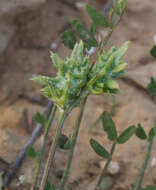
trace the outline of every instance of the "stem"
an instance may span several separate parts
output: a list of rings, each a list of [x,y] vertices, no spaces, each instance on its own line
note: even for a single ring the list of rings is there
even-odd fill
[[[102,111],[102,113],[97,119],[95,122],[94,121],[92,125],[91,125],[89,130],[88,133],[91,133],[94,126],[95,126],[102,120],[103,116],[104,111],[103,113]]]
[[[112,160],[112,157],[115,150],[116,144],[117,143],[113,143],[110,154],[110,158],[108,159],[106,164],[101,174],[95,189],[98,190],[103,178],[105,175],[109,165]]]
[[[40,154],[38,155],[37,159],[37,163],[36,167],[35,172],[33,183],[31,190],[35,190],[35,186],[36,187],[39,174],[40,168],[41,168],[41,164],[44,153],[46,141],[48,134],[49,130],[54,119],[56,113],[57,107],[54,105],[49,118],[46,124],[44,132],[44,138],[43,143]]]
[[[67,165],[65,171],[63,175],[63,177],[60,183],[58,190],[63,190],[66,183],[69,175],[72,162],[74,152],[76,143],[77,141],[79,131],[82,118],[84,111],[85,104],[87,99],[87,96],[83,101],[81,105],[80,106],[79,114],[77,120],[75,128],[73,134],[71,146],[69,157],[67,163]]]
[[[152,150],[152,148],[154,139],[153,137],[149,143],[148,149],[146,153],[145,159],[142,166],[140,174],[138,178],[138,180],[135,188],[136,190],[140,190],[141,189],[144,176],[146,168],[147,168],[148,162],[149,161]]]
[[[44,190],[45,188],[46,183],[49,173],[49,169],[50,171],[51,164],[53,161],[54,156],[56,151],[57,143],[59,136],[61,133],[64,122],[66,117],[65,118],[66,112],[61,110],[60,112],[59,110],[59,117],[56,131],[55,136],[53,140],[52,144],[50,148],[48,157],[44,171],[43,176],[41,181],[40,190]]]

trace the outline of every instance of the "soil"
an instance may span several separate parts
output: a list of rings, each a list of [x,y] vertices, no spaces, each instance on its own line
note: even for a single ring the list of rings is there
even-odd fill
[[[74,1],[66,1],[48,0],[41,8],[23,13],[14,20],[17,30],[4,54],[0,58],[0,84],[1,88],[0,103],[0,158],[11,164],[15,159],[18,153],[23,147],[29,137],[32,130],[31,121],[36,111],[43,111],[47,102],[39,92],[40,87],[28,79],[37,74],[50,75],[55,76],[55,70],[52,65],[49,56],[49,51],[52,43],[56,43],[57,48],[53,50],[63,57],[67,56],[70,52],[59,40],[60,34],[66,29],[70,27],[69,23],[73,18],[78,17],[88,24],[88,18],[83,7],[78,9],[73,6]],[[113,119],[117,126],[119,133],[129,126],[135,124],[141,123],[144,128],[148,132],[152,126],[156,115],[156,101],[147,94],[145,88],[150,80],[150,76],[156,76],[156,71],[155,60],[150,56],[149,51],[153,45],[153,37],[156,32],[155,23],[156,7],[150,2],[142,1],[142,4],[148,5],[141,9],[134,9],[137,7],[128,7],[122,21],[113,34],[109,44],[109,46],[113,45],[117,46],[121,45],[124,41],[131,40],[131,45],[124,59],[129,63],[127,71],[128,73],[126,79],[119,80],[120,86],[123,92],[116,96],[116,113]],[[107,140],[107,138],[100,124],[93,128],[92,132],[88,133],[89,128],[103,110],[111,111],[111,97],[106,95],[104,96],[91,96],[88,100],[83,119],[72,166],[72,174],[69,179],[66,189],[71,190],[93,190],[102,169],[100,166],[103,160],[94,153],[89,144],[89,140],[93,137],[110,150],[111,145]],[[148,144],[138,139],[134,136],[127,144],[118,146],[112,159],[120,165],[120,171],[115,175],[111,175],[113,182],[112,190],[128,190],[136,181]],[[26,157],[17,175],[18,176],[24,175],[25,179],[23,183],[19,184],[16,176],[7,189],[11,190],[21,190],[30,189],[34,167],[35,160]],[[56,155],[54,172],[50,173],[50,179],[57,185],[60,179],[61,172],[64,168],[67,156],[67,152],[58,150]],[[156,164],[154,161],[156,158],[156,143],[154,142],[153,151],[145,177],[143,185],[152,184],[156,186]],[[68,119],[64,128],[64,134],[72,133],[75,119],[77,115],[77,110],[75,110]],[[28,117],[30,125],[30,129],[24,128],[22,117],[24,109],[28,109]],[[98,1],[93,4],[99,9],[104,6],[104,1]],[[0,161],[0,171],[7,167],[7,164]],[[34,144],[38,148],[42,144],[42,137]]]

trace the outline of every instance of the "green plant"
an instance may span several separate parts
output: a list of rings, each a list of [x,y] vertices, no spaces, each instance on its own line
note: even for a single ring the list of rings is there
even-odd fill
[[[90,94],[100,95],[107,93],[108,94],[114,94],[120,92],[119,84],[116,82],[116,78],[122,77],[125,73],[124,70],[127,64],[121,60],[127,50],[129,42],[124,43],[120,48],[111,47],[107,52],[104,47],[107,43],[115,27],[119,24],[124,12],[126,4],[126,0],[114,0],[114,6],[110,11],[107,19],[91,6],[87,6],[86,10],[92,20],[92,23],[89,29],[84,26],[79,19],[73,19],[72,26],[77,35],[71,31],[65,31],[61,37],[65,45],[72,49],[73,49],[70,57],[63,60],[56,54],[51,52],[51,58],[54,65],[57,70],[57,74],[56,77],[38,76],[34,77],[32,80],[42,85],[43,87],[41,91],[48,99],[54,102],[55,106],[48,121],[37,112],[35,119],[45,125],[45,131],[43,147],[42,147],[34,182],[32,189],[36,189],[36,183],[40,170],[40,166],[44,152],[45,141],[50,127],[55,115],[56,107],[58,108],[59,116],[55,137],[53,138],[53,142],[50,148],[48,158],[44,170],[41,182],[39,189],[42,190],[55,189],[53,184],[47,186],[47,179],[52,162],[56,151],[56,147],[59,146],[69,151],[69,156],[64,174],[59,186],[57,190],[63,190],[68,178],[74,151],[83,114],[87,99]],[[79,107],[79,112],[75,127],[73,133],[71,140],[62,135],[62,130],[65,120],[75,107]],[[133,133],[135,127],[133,126],[128,129],[125,133],[118,137],[114,130],[114,136],[110,135],[109,138],[121,144],[128,140]],[[100,26],[107,27],[109,30],[108,34],[105,39],[98,41],[96,38],[96,34]],[[89,52],[92,47],[96,49],[93,57]],[[92,139],[91,143],[94,148],[96,141]],[[104,128],[108,132],[110,133],[110,129]],[[108,159],[112,159],[110,155]],[[79,38],[81,42],[78,42]],[[96,146],[98,146],[97,142]]]

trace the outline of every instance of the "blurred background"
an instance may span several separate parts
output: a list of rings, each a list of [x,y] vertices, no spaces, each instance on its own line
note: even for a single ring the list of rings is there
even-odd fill
[[[15,159],[18,153],[23,147],[31,133],[33,129],[32,117],[36,111],[43,111],[48,102],[39,92],[40,86],[28,80],[37,74],[41,74],[50,76],[54,76],[56,72],[50,60],[49,50],[57,52],[62,58],[70,54],[70,50],[65,47],[60,40],[60,34],[70,27],[71,20],[75,18],[80,18],[87,26],[90,21],[85,11],[85,5],[88,4],[95,6],[100,12],[104,7],[106,0],[86,0],[81,1],[77,0],[11,0],[0,0],[0,158],[11,164]],[[122,93],[116,96],[116,113],[113,118],[117,125],[119,133],[127,127],[133,124],[141,123],[147,132],[150,129],[156,116],[156,101],[149,96],[146,91],[146,87],[149,82],[151,76],[156,77],[156,61],[151,56],[149,52],[154,44],[154,35],[156,35],[156,1],[152,0],[128,0],[127,8],[124,16],[121,22],[113,34],[108,46],[118,46],[128,40],[132,42],[124,59],[128,62],[127,76],[119,81]],[[111,107],[111,96],[89,97],[87,104],[72,167],[72,174],[69,179],[67,190],[93,190],[103,166],[104,162],[101,158],[97,156],[89,146],[89,140],[93,136],[109,149],[110,147],[100,124],[95,127],[89,135],[88,131],[90,126],[104,110],[110,111]],[[118,190],[128,190],[135,181],[142,163],[147,146],[147,144],[134,137],[126,145],[122,145],[117,148],[113,161],[120,168],[114,173],[109,171],[112,177],[113,189]],[[25,190],[30,188],[35,161],[27,157],[16,176],[24,176],[24,182],[20,185],[16,177],[11,183],[10,190],[20,189]],[[58,150],[55,161],[55,172],[49,176],[57,184],[61,177],[66,158],[66,153],[62,151]],[[143,183],[156,185],[156,143],[153,149],[152,157]],[[77,110],[75,110],[67,121],[64,130],[65,135],[71,133],[74,123],[74,118],[76,118]],[[42,137],[40,137],[34,146],[39,147],[42,142]],[[28,118],[29,127],[24,124],[24,118]],[[0,172],[6,167],[0,161]],[[101,29],[100,34],[105,35],[106,31]]]

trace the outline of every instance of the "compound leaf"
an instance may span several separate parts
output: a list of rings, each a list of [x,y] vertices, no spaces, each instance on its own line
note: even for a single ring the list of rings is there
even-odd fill
[[[64,32],[61,36],[61,38],[64,44],[71,49],[73,49],[75,44],[76,44],[77,40],[76,37],[72,31],[68,30]]]
[[[117,136],[116,126],[115,125],[112,119],[110,114],[109,113],[105,111],[103,114],[103,127],[105,132],[107,133],[109,140],[114,141],[112,140],[116,140]]]
[[[134,133],[135,133],[136,129],[136,127],[135,126],[131,126],[125,130],[117,139],[117,142],[120,144],[122,144],[129,140]]]
[[[90,142],[90,144],[93,149],[97,154],[103,158],[109,159],[110,157],[110,155],[107,150],[96,141],[97,140],[91,139]]]
[[[147,136],[142,126],[140,125],[142,124],[138,124],[138,125],[135,132],[136,136],[143,140],[147,139]]]

